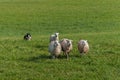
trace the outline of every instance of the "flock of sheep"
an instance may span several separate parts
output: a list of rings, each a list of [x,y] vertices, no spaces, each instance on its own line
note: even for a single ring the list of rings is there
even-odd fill
[[[59,41],[59,33],[56,33],[50,36],[50,41],[48,49],[52,58],[57,58],[61,53],[62,51],[67,58],[68,59],[69,58],[69,54],[70,52],[73,48],[72,44],[72,40],[68,39],[65,38]],[[81,54],[87,53],[89,50],[89,45],[87,41],[88,40],[80,40],[78,43],[78,49]],[[31,40],[31,36],[30,33],[26,33],[28,34],[24,35],[24,40]]]
[[[72,49],[73,49],[72,44],[72,40],[68,39],[65,38],[59,41],[59,33],[56,33],[50,36],[50,40],[49,47],[48,48],[50,53],[52,57],[53,58],[54,58],[58,57],[61,53],[62,50],[64,54],[67,58],[68,59],[69,58],[69,54]],[[89,51],[89,46],[87,40],[80,40],[78,43],[78,49],[81,54],[86,53]]]

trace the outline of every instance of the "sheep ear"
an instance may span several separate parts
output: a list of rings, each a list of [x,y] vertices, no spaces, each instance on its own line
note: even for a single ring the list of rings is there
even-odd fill
[[[58,31],[56,34],[60,35],[59,34]]]
[[[72,42],[73,42],[73,40],[69,40]]]
[[[88,43],[88,40],[85,41]]]

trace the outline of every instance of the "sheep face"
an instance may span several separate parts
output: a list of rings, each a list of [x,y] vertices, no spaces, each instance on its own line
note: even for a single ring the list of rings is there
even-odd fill
[[[56,33],[50,36],[50,42],[53,41],[59,40],[59,35],[58,37],[59,33]]]
[[[58,41],[55,41],[54,46],[55,47],[59,46],[59,45]]]
[[[55,33],[55,36],[58,37],[59,33]]]
[[[87,53],[89,50],[89,45],[87,41],[88,40],[80,40],[78,43],[78,49],[80,53]]]
[[[70,47],[72,44],[72,40],[66,40],[67,42],[67,47]]]

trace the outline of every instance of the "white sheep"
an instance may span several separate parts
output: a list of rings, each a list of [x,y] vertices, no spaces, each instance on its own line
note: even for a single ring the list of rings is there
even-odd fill
[[[59,56],[61,52],[61,47],[60,43],[56,40],[57,41],[51,41],[49,45],[49,51],[53,59],[54,58],[55,58]]]
[[[67,56],[67,60],[69,58],[69,54],[73,47],[72,46],[72,40],[66,39],[62,39],[60,42],[63,53]]]
[[[89,50],[89,45],[87,41],[88,40],[80,40],[78,43],[78,49],[81,54],[83,53],[87,53]]]
[[[50,43],[52,41],[59,40],[59,33],[56,33],[50,36]]]

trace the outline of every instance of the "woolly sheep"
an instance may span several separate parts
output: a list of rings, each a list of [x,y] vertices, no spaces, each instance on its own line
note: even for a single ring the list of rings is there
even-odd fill
[[[88,40],[80,40],[78,43],[78,49],[81,54],[83,53],[87,53],[89,50],[89,45],[87,41]]]
[[[63,53],[66,55],[67,59],[69,58],[69,54],[72,49],[72,40],[66,39],[62,39],[60,42]]]
[[[50,43],[52,41],[59,40],[59,33],[56,33],[50,36]]]
[[[24,40],[31,40],[31,34],[30,33],[26,33],[24,36]]]
[[[59,56],[61,52],[61,46],[59,42],[57,41],[51,41],[49,45],[49,51],[53,59],[54,58],[55,58]]]

